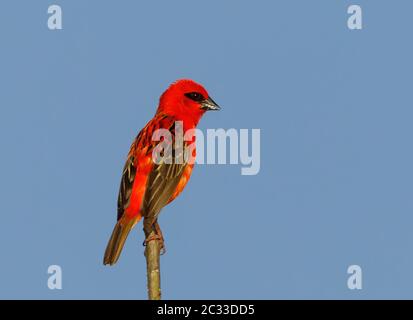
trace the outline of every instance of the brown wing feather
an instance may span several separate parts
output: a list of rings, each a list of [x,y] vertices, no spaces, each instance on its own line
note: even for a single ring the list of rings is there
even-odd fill
[[[187,164],[167,164],[163,163],[155,166],[148,179],[148,184],[144,199],[143,210],[143,216],[147,219],[151,219],[154,223],[162,208],[167,204],[174,193],[178,185]]]
[[[153,168],[148,178],[146,190],[143,202],[142,213],[146,220],[146,224],[151,225],[155,222],[161,210],[169,201],[173,195],[181,179],[187,165],[187,163],[176,163],[175,159],[181,159],[182,154],[177,153],[184,151],[175,149],[174,123],[172,123],[169,129],[172,134],[172,141],[167,145],[173,151],[165,154],[173,157],[170,159],[165,156],[160,164],[154,164]]]
[[[142,151],[151,153],[155,143],[152,139],[153,131],[161,127],[164,121],[169,121],[166,123],[174,123],[165,115],[160,114],[149,122],[147,124],[140,132],[132,144],[129,152],[127,160],[124,166],[120,186],[118,198],[118,204],[117,217],[119,221],[128,207],[130,203],[130,199],[137,171],[139,166],[137,153]]]
[[[123,216],[124,211],[129,205],[130,198],[132,191],[134,181],[136,174],[136,168],[134,164],[134,158],[131,154],[128,158],[125,164],[122,175],[120,187],[118,199],[118,205],[117,216],[118,220]]]
[[[161,210],[170,200],[174,194],[185,170],[187,163],[176,163],[175,159],[181,159],[182,155],[178,153],[184,150],[175,150],[175,120],[164,115],[160,115],[151,121],[140,133],[132,146],[123,170],[118,200],[118,220],[122,217],[124,212],[129,205],[130,199],[135,178],[137,171],[139,165],[135,159],[135,155],[137,150],[148,146],[146,152],[151,153],[157,142],[152,140],[152,136],[155,130],[159,128],[169,129],[172,135],[172,141],[169,142],[168,147],[172,149],[171,152],[165,154],[171,155],[173,159],[164,158],[162,162],[158,164],[154,164],[148,178],[141,213],[146,220],[146,224],[152,225],[156,220]]]

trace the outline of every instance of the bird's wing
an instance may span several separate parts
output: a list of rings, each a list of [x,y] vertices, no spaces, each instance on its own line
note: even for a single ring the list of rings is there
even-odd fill
[[[155,166],[148,179],[143,205],[143,216],[147,219],[155,221],[162,208],[167,204],[174,193],[179,183],[186,166],[186,164],[168,164],[162,163]]]
[[[182,153],[185,148],[175,148],[175,120],[164,115],[158,115],[147,124],[139,134],[132,145],[126,162],[123,170],[118,199],[118,220],[123,216],[125,211],[130,205],[132,193],[137,192],[132,188],[142,188],[144,191],[142,202],[138,201],[142,216],[151,220],[155,221],[160,211],[168,202],[172,197],[187,166],[187,162],[177,163],[174,159],[182,159]],[[171,140],[165,145],[164,156],[159,163],[152,162],[152,152],[159,142],[152,140],[154,132],[158,129],[167,129],[171,134]],[[136,185],[135,180],[139,177],[147,174],[147,179],[140,179],[147,182],[140,185]]]
[[[146,189],[143,201],[142,212],[143,216],[152,223],[155,222],[161,209],[167,204],[175,192],[185,170],[188,164],[184,161],[179,162],[177,159],[183,159],[182,154],[185,148],[175,148],[175,133],[174,122],[172,122],[168,128],[172,135],[172,141],[169,141],[164,151],[164,156],[159,163],[154,163],[151,171],[148,177]]]
[[[127,160],[124,167],[122,175],[119,193],[118,198],[118,207],[117,216],[118,220],[121,218],[124,212],[129,205],[129,204],[137,169],[135,165],[135,158],[132,151],[130,152]],[[134,148],[134,144],[133,144],[131,149]]]
[[[144,174],[145,169],[141,161],[145,162],[148,155],[153,147],[151,143],[151,137],[154,120],[153,118],[139,133],[132,144],[123,170],[118,197],[118,210],[117,214],[118,220],[121,218],[130,205],[135,179],[139,173]],[[145,184],[136,187],[145,188]]]

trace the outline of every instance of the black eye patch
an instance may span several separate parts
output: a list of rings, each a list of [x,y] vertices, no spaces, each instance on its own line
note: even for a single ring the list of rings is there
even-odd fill
[[[192,100],[196,102],[201,102],[205,100],[204,96],[201,94],[197,92],[192,92],[188,93],[185,93],[185,96]]]

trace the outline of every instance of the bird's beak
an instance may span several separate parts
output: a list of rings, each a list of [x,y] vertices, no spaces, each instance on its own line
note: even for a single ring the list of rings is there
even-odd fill
[[[211,98],[210,97],[202,102],[201,103],[201,108],[208,111],[217,111],[221,109],[219,105]]]

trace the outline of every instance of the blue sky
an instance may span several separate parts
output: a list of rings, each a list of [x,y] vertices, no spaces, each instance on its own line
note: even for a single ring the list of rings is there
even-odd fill
[[[111,268],[102,266],[102,255],[116,219],[116,201],[122,167],[132,139],[154,114],[159,96],[172,81],[186,76],[202,83],[222,108],[221,112],[206,114],[199,128],[261,129],[261,170],[257,176],[242,176],[238,165],[201,165],[196,167],[188,187],[177,200],[162,211],[160,219],[168,251],[161,259],[163,296],[168,299],[412,298],[413,275],[412,234],[412,116],[411,76],[413,72],[411,35],[413,3],[406,1],[272,1],[147,1],[52,1],[7,0],[0,3],[0,86],[1,201],[0,246],[2,253],[0,280],[0,298],[78,299],[146,299],[146,278],[140,225],[130,235],[119,264]],[[347,28],[347,6],[358,3],[363,8],[363,30],[351,31]],[[51,31],[47,28],[47,7],[52,4],[61,5],[63,12],[63,30]],[[355,263],[363,269],[363,289],[354,291],[347,288],[347,267]],[[47,267],[55,264],[63,268],[63,289],[51,291],[47,286]]]

